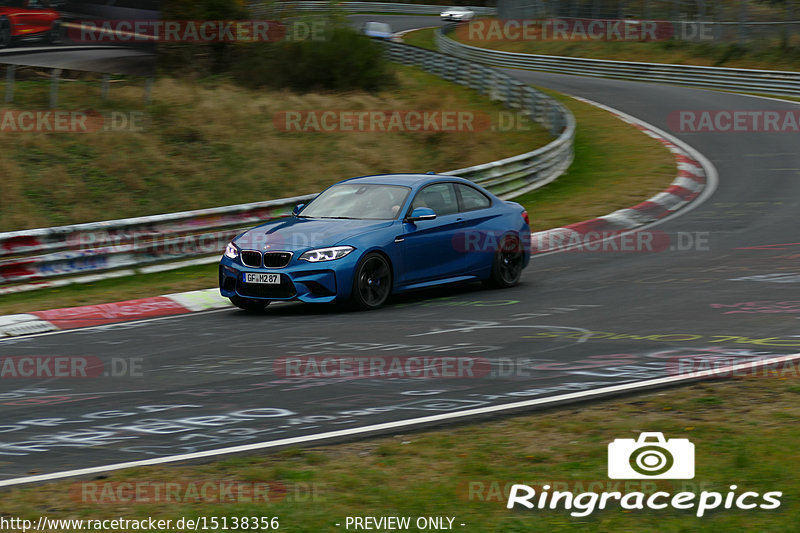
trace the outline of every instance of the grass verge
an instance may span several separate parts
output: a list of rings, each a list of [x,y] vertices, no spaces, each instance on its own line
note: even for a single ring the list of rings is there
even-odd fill
[[[437,28],[428,28],[409,32],[403,36],[403,41],[407,44],[431,50],[438,51],[434,39],[434,35]]]
[[[97,104],[99,112],[145,112],[147,123],[142,131],[103,131],[92,133],[7,132],[0,135],[0,231],[5,231],[120,218],[228,205],[316,192],[343,178],[374,173],[443,171],[478,164],[535,149],[550,141],[549,133],[537,125],[526,131],[408,131],[344,132],[314,131],[312,123],[300,122],[301,131],[283,131],[280,111],[449,111],[497,113],[505,108],[473,91],[412,68],[397,66],[397,86],[374,94],[362,92],[297,94],[288,91],[246,90],[223,79],[196,81],[163,78],[156,83],[153,104],[144,106],[142,86],[118,84],[111,89],[111,101],[99,101],[99,84],[82,81],[61,83],[59,109],[74,110]],[[13,110],[47,110],[49,82],[32,80],[17,83]]]
[[[577,121],[574,162],[563,176],[544,187],[515,199],[530,209],[532,229],[539,231],[604,215],[615,210],[632,206],[664,190],[676,175],[675,160],[672,154],[659,142],[644,134],[639,130],[596,107],[550,91],[544,91],[559,100],[573,112]]]
[[[791,464],[800,434],[800,387],[794,378],[758,377],[713,381],[626,398],[450,428],[398,435],[353,443],[228,458],[211,464],[139,468],[102,475],[88,494],[101,494],[102,483],[223,480],[278,483],[289,492],[283,499],[273,497],[270,503],[200,503],[183,500],[161,503],[116,502],[111,492],[100,505],[84,501],[79,487],[68,481],[4,492],[4,514],[36,520],[39,515],[62,518],[154,517],[174,520],[180,517],[278,516],[282,529],[300,532],[341,531],[346,516],[455,516],[455,530],[475,532],[632,531],[795,531],[800,520],[800,480]],[[622,510],[615,504],[584,517],[574,517],[562,510],[506,510],[503,492],[513,483],[556,483],[583,493],[591,482],[600,481],[607,491],[606,446],[616,438],[635,438],[640,431],[664,431],[666,438],[690,438],[696,447],[696,475],[691,481],[620,482],[615,490],[646,492],[718,491],[725,495],[733,483],[738,486],[736,493],[782,491],[781,506],[778,510],[716,510],[698,519],[692,510]]]

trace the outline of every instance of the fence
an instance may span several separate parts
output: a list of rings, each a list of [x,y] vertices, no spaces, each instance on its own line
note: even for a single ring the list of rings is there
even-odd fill
[[[73,283],[91,282],[101,278],[135,273],[131,267],[143,272],[176,268],[187,262],[215,262],[225,246],[241,229],[289,214],[294,205],[310,200],[314,195],[296,197],[186,212],[58,227],[0,233],[0,283],[15,283],[0,289],[0,295]],[[511,198],[548,183],[563,173],[572,161],[575,120],[568,110],[551,98],[501,72],[432,51],[392,42],[386,42],[388,58],[401,63],[417,66],[451,81],[469,86],[544,125],[556,138],[547,145],[531,152],[482,165],[445,172],[473,180],[503,198]]]
[[[604,60],[575,57],[551,56],[505,52],[476,47],[457,42],[445,35],[453,29],[449,26],[436,31],[436,42],[440,51],[470,61],[498,67],[516,68],[569,74],[672,84],[737,91],[783,95],[800,96],[800,72],[743,69]]]

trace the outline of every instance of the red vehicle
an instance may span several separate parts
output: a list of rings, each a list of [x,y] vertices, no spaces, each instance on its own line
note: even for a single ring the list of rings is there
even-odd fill
[[[8,47],[16,40],[26,40],[30,38],[43,38],[54,44],[60,43],[62,39],[62,31],[60,14],[50,6],[49,2],[45,0],[0,0],[0,48]]]

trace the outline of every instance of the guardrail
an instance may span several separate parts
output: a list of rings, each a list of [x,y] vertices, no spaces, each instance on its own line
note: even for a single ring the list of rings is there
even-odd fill
[[[436,31],[435,40],[439,50],[459,58],[492,66],[552,72],[567,74],[652,82],[736,91],[795,96],[800,96],[800,72],[760,70],[622,61],[591,59],[576,57],[552,56],[506,52],[477,47],[458,42],[446,36],[455,28],[449,25]]]
[[[432,15],[438,15],[450,6],[438,5],[371,2],[355,2],[342,2],[334,3],[333,6],[346,12],[357,13],[361,12],[365,13],[372,12]],[[297,2],[279,2],[270,6],[273,9],[303,11],[323,11],[331,8],[332,3],[328,1],[299,1]],[[459,6],[468,8],[480,16],[492,16],[496,14],[496,8],[476,6]],[[250,7],[255,14],[261,7],[256,3]]]
[[[389,42],[387,45],[390,59],[399,63],[416,65],[431,73],[453,82],[465,85],[504,103],[506,107],[515,109],[548,128],[557,139],[538,150],[486,164],[442,173],[461,176],[480,184],[500,197],[506,199],[515,197],[548,183],[563,173],[572,161],[572,147],[574,138],[575,122],[571,113],[554,99],[502,72],[458,58],[449,57],[430,50]]]
[[[92,223],[0,233],[0,283],[15,283],[11,286],[0,288],[0,295],[68,284],[92,282],[102,278],[133,274],[132,266],[140,272],[167,270],[189,263],[216,261],[226,244],[243,229],[265,221],[289,215],[295,204],[309,201],[315,194],[239,205]],[[403,64],[419,66],[448,80],[474,88],[548,128],[556,139],[537,150],[486,164],[445,172],[473,180],[503,198],[512,198],[550,182],[562,174],[572,161],[575,120],[571,113],[555,100],[499,71],[432,51],[394,42],[384,42],[389,59]]]

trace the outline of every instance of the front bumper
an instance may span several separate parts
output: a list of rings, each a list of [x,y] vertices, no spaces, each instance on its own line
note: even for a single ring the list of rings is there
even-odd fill
[[[285,268],[253,268],[242,265],[238,259],[234,260],[225,256],[221,259],[219,267],[219,284],[221,295],[227,297],[238,296],[244,298],[274,301],[288,301],[297,300],[310,303],[328,303],[349,298],[352,287],[353,273],[355,269],[359,254],[354,252],[341,259],[316,263],[310,263],[293,258]],[[243,273],[259,273],[280,274],[282,283],[274,285],[244,283]]]

